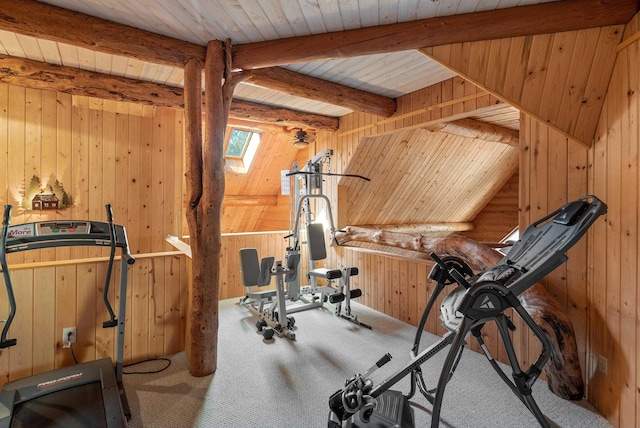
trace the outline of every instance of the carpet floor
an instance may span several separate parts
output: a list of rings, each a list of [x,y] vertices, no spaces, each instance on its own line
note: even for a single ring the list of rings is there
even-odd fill
[[[371,375],[375,384],[383,381],[410,361],[409,353],[415,332],[415,327],[358,304],[351,304],[359,319],[374,328],[369,330],[335,316],[327,309],[314,309],[296,313],[296,341],[277,337],[267,342],[255,329],[257,317],[235,299],[220,301],[217,371],[212,375],[197,378],[190,376],[188,359],[184,352],[169,356],[171,363],[167,370],[154,374],[125,374],[124,384],[132,413],[129,427],[191,427],[242,428],[265,427],[299,428],[327,427],[328,399],[352,375],[364,372],[386,353],[391,353],[393,360]],[[484,356],[471,351],[465,351],[453,377],[446,388],[439,426],[462,428],[539,427],[533,416],[494,372]],[[552,394],[544,381],[538,380],[534,386],[533,396],[553,427],[577,427],[608,428],[612,426],[587,403],[566,401]],[[431,426],[431,405],[418,392],[411,401],[416,427]],[[446,350],[422,365],[425,381],[435,388]],[[127,372],[155,370],[167,364],[162,360],[155,360],[125,368]],[[406,393],[410,390],[407,376],[392,388]],[[426,346],[439,338],[425,332],[422,343]]]

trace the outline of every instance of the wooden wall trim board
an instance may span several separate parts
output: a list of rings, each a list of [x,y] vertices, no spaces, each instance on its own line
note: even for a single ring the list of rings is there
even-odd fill
[[[64,266],[97,263],[106,262],[110,259],[107,255],[102,257],[98,257],[78,259],[72,259],[54,260],[16,264],[9,264],[8,267],[11,272],[19,270],[30,269],[35,269]],[[160,257],[175,256],[184,254],[182,251],[167,251],[165,252],[138,254],[135,255],[136,262],[138,260]],[[121,257],[116,255],[113,260],[119,264]]]

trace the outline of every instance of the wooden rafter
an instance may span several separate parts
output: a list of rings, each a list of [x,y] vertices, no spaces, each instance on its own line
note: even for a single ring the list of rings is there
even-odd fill
[[[337,118],[272,106],[237,99],[233,99],[231,107],[230,116],[237,119],[241,119],[259,122],[263,122],[296,128],[313,128],[319,130],[323,130],[336,131],[339,126],[339,119]]]
[[[396,103],[394,99],[351,88],[350,87],[277,67],[251,71],[247,80],[255,84],[295,96],[312,99],[349,108],[353,110],[390,118],[396,110]]]
[[[443,232],[448,233],[469,231],[474,230],[475,226],[473,222],[458,222],[454,223],[451,222],[447,223],[438,223],[416,224],[389,224],[367,225],[359,225],[356,227],[373,231],[372,233],[385,231],[390,231],[398,233],[411,234],[415,234],[438,233]]]
[[[437,123],[424,128],[433,132],[442,132],[467,138],[478,139],[485,141],[495,142],[510,145],[515,147],[519,147],[519,132],[499,126],[467,118],[448,122]]]
[[[225,195],[223,201],[223,205],[228,207],[231,206],[238,206],[242,207],[253,206],[277,206],[277,195]]]
[[[26,35],[81,47],[91,50],[116,55],[135,58],[140,60],[172,67],[183,68],[191,57],[204,63],[206,50],[203,46],[121,24],[32,0],[0,0],[0,29]],[[294,72],[274,70],[271,75],[279,76],[274,80],[264,74],[260,85],[267,87],[271,84],[276,86],[274,89],[317,100],[345,106],[355,110],[389,117],[395,110],[395,101],[389,98],[335,84]],[[333,97],[310,88],[314,85],[329,85]],[[337,104],[344,100],[346,104]]]
[[[0,81],[14,85],[36,89],[51,90],[69,94],[87,96],[110,100],[131,102],[140,104],[180,109],[184,108],[184,89],[146,81],[142,81],[69,67],[45,63],[38,61],[8,56],[0,54]],[[230,116],[239,119],[246,119],[292,127],[301,127],[326,130],[337,130],[339,119],[331,117],[269,106],[248,101],[232,100]]]
[[[565,0],[554,2],[433,18],[365,28],[253,43],[233,46],[233,66],[246,70],[287,64],[392,52],[456,43],[514,37],[567,31],[620,24],[626,24],[639,9],[639,0]]]

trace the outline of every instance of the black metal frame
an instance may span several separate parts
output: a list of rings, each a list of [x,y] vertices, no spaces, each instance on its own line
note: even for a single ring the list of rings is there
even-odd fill
[[[105,205],[107,222],[68,220],[54,220],[10,226],[12,205],[5,205],[0,240],[0,263],[9,303],[10,311],[0,335],[0,349],[17,345],[17,339],[7,339],[7,335],[17,309],[12,283],[6,258],[7,254],[37,249],[70,246],[106,246],[110,247],[107,272],[104,286],[103,299],[106,308],[109,313],[109,320],[103,322],[103,328],[118,327],[118,334],[116,346],[116,362],[115,373],[125,414],[130,418],[130,412],[122,384],[122,380],[126,310],[126,292],[128,277],[128,266],[135,263],[134,257],[130,254],[126,232],[124,226],[114,224],[111,204]],[[121,262],[119,292],[118,318],[117,319],[108,298],[109,288],[115,257],[116,248],[121,248]],[[68,226],[74,224],[84,224],[88,225],[87,233],[64,233],[38,234],[39,226],[52,225]],[[25,228],[31,232],[25,235],[12,233]]]
[[[526,290],[567,260],[566,252],[580,239],[598,218],[606,213],[607,206],[596,197],[590,195],[568,203],[528,227],[519,240],[499,263],[468,280],[471,271],[462,260],[452,257],[441,260],[434,254],[435,265],[429,277],[438,281],[437,285],[428,302],[419,325],[412,350],[414,357],[410,363],[379,384],[374,386],[367,373],[356,376],[348,381],[345,387],[332,395],[329,400],[330,412],[328,426],[340,427],[344,421],[351,420],[356,413],[360,411],[360,420],[367,421],[373,412],[372,401],[382,394],[407,375],[411,375],[411,391],[404,397],[409,400],[413,396],[417,387],[433,406],[431,428],[438,428],[445,387],[453,374],[465,345],[465,340],[470,333],[475,337],[494,370],[531,412],[541,426],[547,428],[549,424],[531,394],[532,388],[550,356],[551,345],[547,336],[521,305],[517,296]],[[450,284],[456,284],[456,289],[446,297],[457,315],[452,319],[448,319],[443,315],[444,326],[449,330],[443,337],[429,347],[418,353],[420,339],[427,317],[440,293]],[[520,366],[509,332],[516,328],[504,312],[509,308],[513,309],[542,344],[542,350],[534,363],[525,370]],[[481,337],[481,329],[488,322],[495,322],[504,345],[512,372],[512,380],[503,372],[490,354]],[[436,389],[426,390],[419,367],[436,354],[451,346],[442,368]]]

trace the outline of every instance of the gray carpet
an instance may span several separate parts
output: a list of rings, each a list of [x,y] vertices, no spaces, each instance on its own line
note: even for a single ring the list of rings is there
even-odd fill
[[[238,428],[261,427],[327,427],[328,397],[343,385],[346,378],[366,370],[388,351],[394,358],[372,375],[375,384],[380,382],[410,361],[409,352],[416,329],[412,326],[360,305],[352,305],[362,321],[373,326],[373,330],[368,330],[335,316],[327,310],[317,309],[296,313],[296,341],[280,338],[265,341],[255,328],[256,317],[235,299],[220,301],[220,324],[218,354],[218,369],[214,375],[198,378],[190,377],[185,352],[170,356],[172,363],[168,369],[158,374],[129,374],[124,376],[124,383],[132,413],[130,427],[221,427]],[[454,376],[447,386],[441,414],[441,427],[539,427],[534,418],[497,375],[483,356],[468,350],[463,356]],[[588,404],[565,401],[549,392],[545,382],[539,380],[534,387],[534,397],[553,427],[612,427],[605,419],[593,412]],[[417,428],[431,425],[430,404],[418,392],[411,402]],[[446,350],[422,365],[425,381],[435,387]],[[125,371],[151,371],[162,366],[164,361],[152,361],[129,367]],[[406,393],[409,385],[407,377],[393,388]],[[422,342],[427,345],[439,338],[425,333]]]

